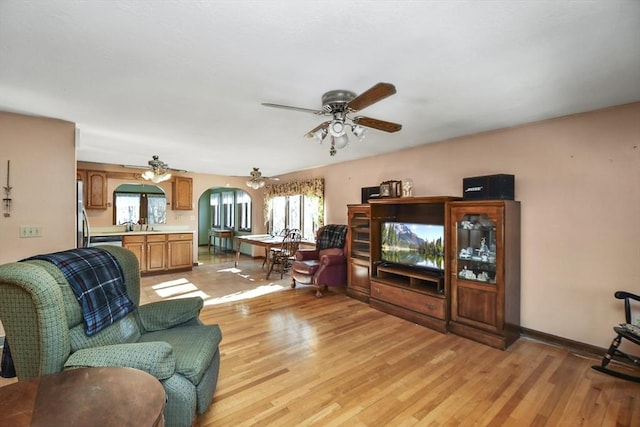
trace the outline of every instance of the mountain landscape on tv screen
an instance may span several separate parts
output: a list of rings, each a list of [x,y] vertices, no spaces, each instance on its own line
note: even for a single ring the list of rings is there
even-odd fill
[[[414,224],[401,223],[383,223],[381,232],[382,256],[383,261],[420,267],[442,269],[444,260],[444,249],[443,240],[444,227],[440,225]]]

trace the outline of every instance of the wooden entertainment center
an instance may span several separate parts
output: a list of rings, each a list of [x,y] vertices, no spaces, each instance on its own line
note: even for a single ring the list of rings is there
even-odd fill
[[[439,196],[370,199],[368,204],[348,205],[349,232],[347,241],[348,261],[348,295],[368,303],[374,308],[444,333],[452,332],[504,350],[518,338],[520,311],[519,259],[520,255],[519,202],[503,200],[481,201],[462,201],[459,197]],[[415,224],[433,224],[443,226],[444,264],[440,269],[424,269],[398,263],[385,262],[382,252],[382,226],[388,222]]]

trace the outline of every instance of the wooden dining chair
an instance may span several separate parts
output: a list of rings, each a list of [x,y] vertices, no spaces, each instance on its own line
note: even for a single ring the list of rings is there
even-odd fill
[[[271,260],[272,256],[272,252],[281,250],[279,246],[275,247],[268,248],[265,248],[265,256],[263,261],[262,268]],[[289,230],[288,228],[285,228],[276,234],[272,235],[275,238],[281,237],[283,241],[285,237],[289,234]]]
[[[273,247],[269,255],[269,269],[266,278],[269,279],[271,273],[276,266],[281,275],[281,280],[283,277],[285,272],[289,270],[292,264],[295,259],[295,255],[300,245],[301,238],[301,234],[299,230],[290,230],[286,236],[285,236],[281,245]]]

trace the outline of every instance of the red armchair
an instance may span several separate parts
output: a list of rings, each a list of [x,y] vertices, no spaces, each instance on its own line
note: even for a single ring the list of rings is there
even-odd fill
[[[339,286],[346,285],[347,277],[347,267],[345,249],[347,225],[330,224],[318,229],[316,241],[316,249],[299,249],[296,253],[294,262],[291,268],[292,288],[298,283],[303,284],[310,284],[317,288],[316,297],[322,297],[322,291],[327,290],[329,286]]]

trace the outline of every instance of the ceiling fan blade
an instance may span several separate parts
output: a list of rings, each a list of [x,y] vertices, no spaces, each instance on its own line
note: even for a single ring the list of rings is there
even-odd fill
[[[309,131],[309,132],[305,134],[305,137],[309,138],[313,138],[315,133],[316,132],[321,129],[326,129],[329,125],[331,123],[330,121],[326,121],[317,126],[313,129]]]
[[[323,115],[327,114],[324,111],[298,107],[269,103],[262,103],[261,105],[269,107],[278,108],[297,111],[310,113],[318,115]]]
[[[396,89],[394,85],[389,83],[380,82],[375,85],[352,100],[347,104],[347,108],[352,111],[359,111],[383,99],[396,93]]]
[[[362,126],[376,129],[391,133],[396,132],[402,129],[402,125],[395,123],[367,117],[359,116],[353,119],[354,122]]]

